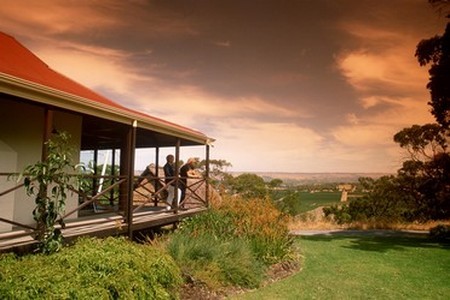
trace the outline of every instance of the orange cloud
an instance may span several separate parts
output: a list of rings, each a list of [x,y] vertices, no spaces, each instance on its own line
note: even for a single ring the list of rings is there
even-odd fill
[[[87,3],[68,1],[61,0],[59,1],[51,0],[29,1],[13,1],[7,0],[2,2],[2,7],[0,14],[4,28],[14,31],[21,29],[22,32],[26,32],[25,28],[39,28],[41,32],[48,34],[57,34],[67,32],[76,33],[80,33],[88,31],[95,27],[97,30],[117,26],[121,23],[120,19],[114,18],[106,11],[100,12],[95,5],[91,5]],[[105,0],[102,4],[114,4],[111,0]],[[24,6],[26,6],[26,17],[24,17]],[[80,16],[84,17],[80,21]]]
[[[228,121],[219,121],[217,135],[222,137],[215,143],[216,147],[214,151],[217,157],[222,157],[238,165],[241,170],[251,169],[263,171],[267,169],[267,165],[272,165],[277,170],[283,170],[288,172],[299,171],[297,166],[301,165],[306,169],[313,170],[314,160],[317,160],[321,145],[324,139],[321,135],[308,128],[300,127],[295,124],[289,123],[274,123],[254,122],[253,120],[244,118],[241,119],[233,118]]]
[[[115,93],[120,93],[124,94],[132,92],[135,81],[144,80],[144,78],[135,73],[126,63],[126,54],[119,51],[97,47],[87,47],[82,45],[53,42],[37,45],[34,52],[47,63],[50,67],[67,76],[85,85],[94,89],[105,88]],[[146,82],[151,82],[151,77],[147,76],[145,78]]]

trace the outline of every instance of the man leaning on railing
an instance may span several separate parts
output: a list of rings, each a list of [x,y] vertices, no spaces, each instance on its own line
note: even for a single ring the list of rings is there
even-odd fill
[[[179,172],[181,184],[180,185],[181,192],[180,203],[183,203],[184,200],[186,195],[187,183],[187,179],[190,178],[196,178],[198,179],[203,177],[195,171],[198,162],[198,158],[189,158],[186,164],[185,164],[180,168],[180,172]]]

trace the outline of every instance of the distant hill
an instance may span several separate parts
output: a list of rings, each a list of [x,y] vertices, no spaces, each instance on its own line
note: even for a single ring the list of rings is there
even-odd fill
[[[273,179],[281,179],[286,184],[300,184],[341,183],[349,183],[358,182],[359,177],[370,177],[375,179],[385,175],[391,175],[391,173],[301,173],[279,172],[229,172],[234,176],[238,176],[244,173],[252,173],[262,177],[265,181],[269,181]]]

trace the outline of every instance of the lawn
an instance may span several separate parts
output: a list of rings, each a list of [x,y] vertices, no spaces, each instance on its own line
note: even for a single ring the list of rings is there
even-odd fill
[[[298,192],[298,196],[300,201],[300,212],[304,212],[309,211],[321,206],[327,206],[339,203],[341,196],[341,192],[317,192],[313,193],[307,192]]]
[[[433,242],[424,237],[396,237],[382,236],[318,235],[320,236],[299,237],[296,241],[301,249],[303,257],[303,270],[288,278],[252,292],[237,296],[232,299],[385,299],[449,299],[450,293],[450,245]]]

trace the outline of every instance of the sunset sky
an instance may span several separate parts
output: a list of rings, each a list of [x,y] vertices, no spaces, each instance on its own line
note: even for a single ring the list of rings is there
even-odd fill
[[[406,154],[393,141],[392,136],[404,127],[433,121],[427,105],[429,94],[425,87],[428,80],[427,68],[419,66],[414,56],[415,48],[419,40],[443,33],[446,20],[428,5],[427,0],[272,0],[174,1],[122,0],[72,1],[65,0],[2,0],[0,8],[0,30],[16,38],[55,70],[60,72],[124,106],[198,130],[216,139],[210,155],[214,159],[224,159],[232,163],[234,171],[319,172],[396,172]],[[138,157],[137,168],[143,167],[145,158]],[[182,150],[182,160],[192,153]]]

